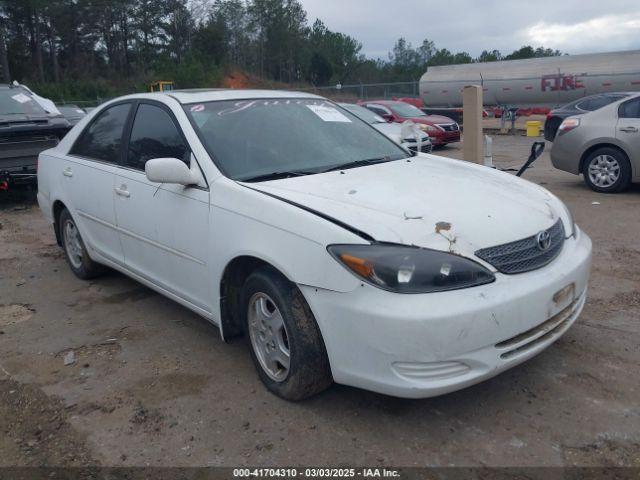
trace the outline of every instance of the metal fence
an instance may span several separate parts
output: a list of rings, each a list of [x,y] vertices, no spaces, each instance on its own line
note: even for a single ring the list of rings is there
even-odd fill
[[[293,87],[291,89],[297,91],[304,91],[316,94],[341,102],[354,102],[360,100],[387,99],[406,97],[419,97],[419,89],[417,80],[412,82],[402,82],[357,84],[314,87],[299,88]],[[61,105],[76,105],[82,108],[95,107],[111,98],[97,98],[94,100],[77,100],[63,99],[55,100],[55,103]]]
[[[419,82],[415,81],[411,82],[402,82],[357,84],[328,86],[297,89],[297,90],[306,91],[330,98],[333,100],[346,102],[359,100],[382,99],[390,99],[404,97],[419,97]]]

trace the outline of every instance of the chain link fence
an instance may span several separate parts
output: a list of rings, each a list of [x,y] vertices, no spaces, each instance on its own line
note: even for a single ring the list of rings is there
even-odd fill
[[[292,90],[309,92],[326,97],[338,102],[354,102],[361,100],[389,99],[406,97],[415,98],[419,98],[419,82],[415,81],[411,82],[402,82],[380,83],[358,84],[342,85],[301,88],[292,88]],[[75,105],[81,108],[93,108],[110,99],[111,98],[97,98],[94,100],[78,100],[62,99],[54,101],[58,105]]]
[[[317,94],[331,99],[335,101],[346,102],[354,102],[360,100],[387,99],[406,97],[419,97],[419,89],[417,80],[412,82],[400,82],[359,84],[341,85],[304,88],[299,90]]]

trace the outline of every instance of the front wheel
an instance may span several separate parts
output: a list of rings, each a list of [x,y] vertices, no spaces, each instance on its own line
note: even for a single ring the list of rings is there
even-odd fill
[[[589,155],[584,163],[583,174],[586,183],[592,190],[603,193],[616,193],[625,190],[631,182],[632,175],[630,162],[626,155],[621,151],[614,148],[604,147],[596,150]]]
[[[243,287],[243,304],[246,318],[244,322],[245,334],[249,344],[252,358],[262,381],[269,390],[282,398],[289,400],[300,400],[318,393],[330,386],[332,381],[329,363],[324,343],[318,326],[308,305],[298,288],[277,272],[270,268],[261,268],[249,276]]]

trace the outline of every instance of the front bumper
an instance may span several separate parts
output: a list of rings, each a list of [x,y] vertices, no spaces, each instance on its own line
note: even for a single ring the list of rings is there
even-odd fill
[[[444,145],[450,143],[459,142],[461,137],[460,134],[460,130],[457,131],[449,132],[444,132],[433,135],[430,136],[432,142],[434,146],[439,146]]]
[[[567,240],[560,255],[550,264],[538,270],[516,275],[496,274],[496,282],[482,286],[448,292],[414,295],[395,294],[364,284],[352,292],[341,293],[304,286],[299,286],[316,317],[325,342],[335,382],[400,397],[413,398],[431,397],[460,389],[496,375],[538,354],[565,333],[579,315],[585,302],[591,259],[591,240],[579,229],[575,237]]]

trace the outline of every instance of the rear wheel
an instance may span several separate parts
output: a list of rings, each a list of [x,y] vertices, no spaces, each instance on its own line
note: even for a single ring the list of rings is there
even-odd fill
[[[595,191],[603,193],[616,193],[625,190],[629,185],[631,181],[631,168],[630,163],[626,155],[622,152],[614,148],[604,147],[596,150],[589,155],[585,161],[583,169],[583,174],[585,181],[589,187]]]
[[[106,267],[97,263],[90,258],[77,226],[66,207],[60,214],[59,221],[59,226],[63,248],[69,265],[74,274],[81,279],[89,279],[97,277],[105,271]]]
[[[244,324],[246,337],[249,344],[252,358],[262,381],[269,390],[286,400],[300,400],[311,396],[327,388],[332,382],[329,363],[323,340],[317,324],[310,309],[298,288],[272,268],[261,268],[249,276],[243,287]]]

